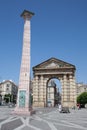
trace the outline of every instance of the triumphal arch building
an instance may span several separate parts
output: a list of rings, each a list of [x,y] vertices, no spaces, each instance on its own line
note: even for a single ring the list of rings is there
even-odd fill
[[[55,78],[59,80],[61,85],[62,92],[61,93],[61,99],[62,97],[61,102],[62,106],[67,106],[69,107],[76,106],[76,87],[75,83],[76,85],[75,78],[75,70],[76,70],[75,66],[71,64],[61,60],[55,58],[51,58],[33,67],[33,73],[34,77],[33,80],[33,106],[36,107],[46,107],[47,105],[47,84],[50,79]]]

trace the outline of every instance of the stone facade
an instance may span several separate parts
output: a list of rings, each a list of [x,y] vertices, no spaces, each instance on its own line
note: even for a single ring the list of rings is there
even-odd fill
[[[1,82],[0,85],[0,94],[2,98],[1,97],[1,102],[3,105],[4,101],[4,96],[7,94],[11,94],[12,96],[11,100],[13,103],[13,98],[16,100],[17,95],[18,87],[12,80],[5,80]],[[10,103],[10,99],[8,99],[9,101]]]
[[[76,83],[76,94],[78,97],[81,93],[86,92],[87,92],[87,84],[80,83]]]
[[[47,81],[48,83],[49,79],[54,78],[58,79],[60,81],[62,90],[62,100],[61,102],[63,106],[67,106],[69,107],[76,106],[76,88],[75,75],[75,71],[76,69],[74,65],[68,63],[55,58],[51,58],[34,67],[33,68],[34,79],[33,80],[33,106],[38,107],[46,107],[47,105]]]

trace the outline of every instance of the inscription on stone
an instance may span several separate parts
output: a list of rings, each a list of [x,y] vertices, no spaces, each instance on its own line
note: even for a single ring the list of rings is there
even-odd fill
[[[26,92],[25,90],[20,90],[19,93],[19,107],[25,107],[25,104]]]

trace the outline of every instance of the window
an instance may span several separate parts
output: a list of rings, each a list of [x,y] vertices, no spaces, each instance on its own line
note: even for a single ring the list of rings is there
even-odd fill
[[[10,84],[6,84],[6,91],[9,91]]]
[[[10,85],[11,84],[7,84],[6,87],[9,87]]]
[[[7,91],[10,89],[7,87],[6,90]]]

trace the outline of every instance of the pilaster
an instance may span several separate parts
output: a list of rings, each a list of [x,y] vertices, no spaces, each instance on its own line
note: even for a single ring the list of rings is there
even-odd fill
[[[63,102],[66,102],[67,100],[67,78],[65,74],[63,77]]]
[[[39,77],[37,76],[35,76],[34,81],[33,94],[33,106],[38,106],[39,94]]]
[[[44,105],[46,108],[47,104],[47,85],[46,87],[47,80],[48,79],[44,78],[43,84],[44,94],[44,98],[43,96],[44,101]]]
[[[76,105],[76,90],[75,79],[76,78],[72,75],[69,76],[70,84],[70,95],[71,107],[72,107]]]
[[[64,96],[64,85],[63,76],[60,80],[61,84],[61,104],[63,104],[64,98],[63,100]]]
[[[44,94],[43,81],[43,75],[40,76],[39,85],[39,105],[40,107],[44,107]]]

